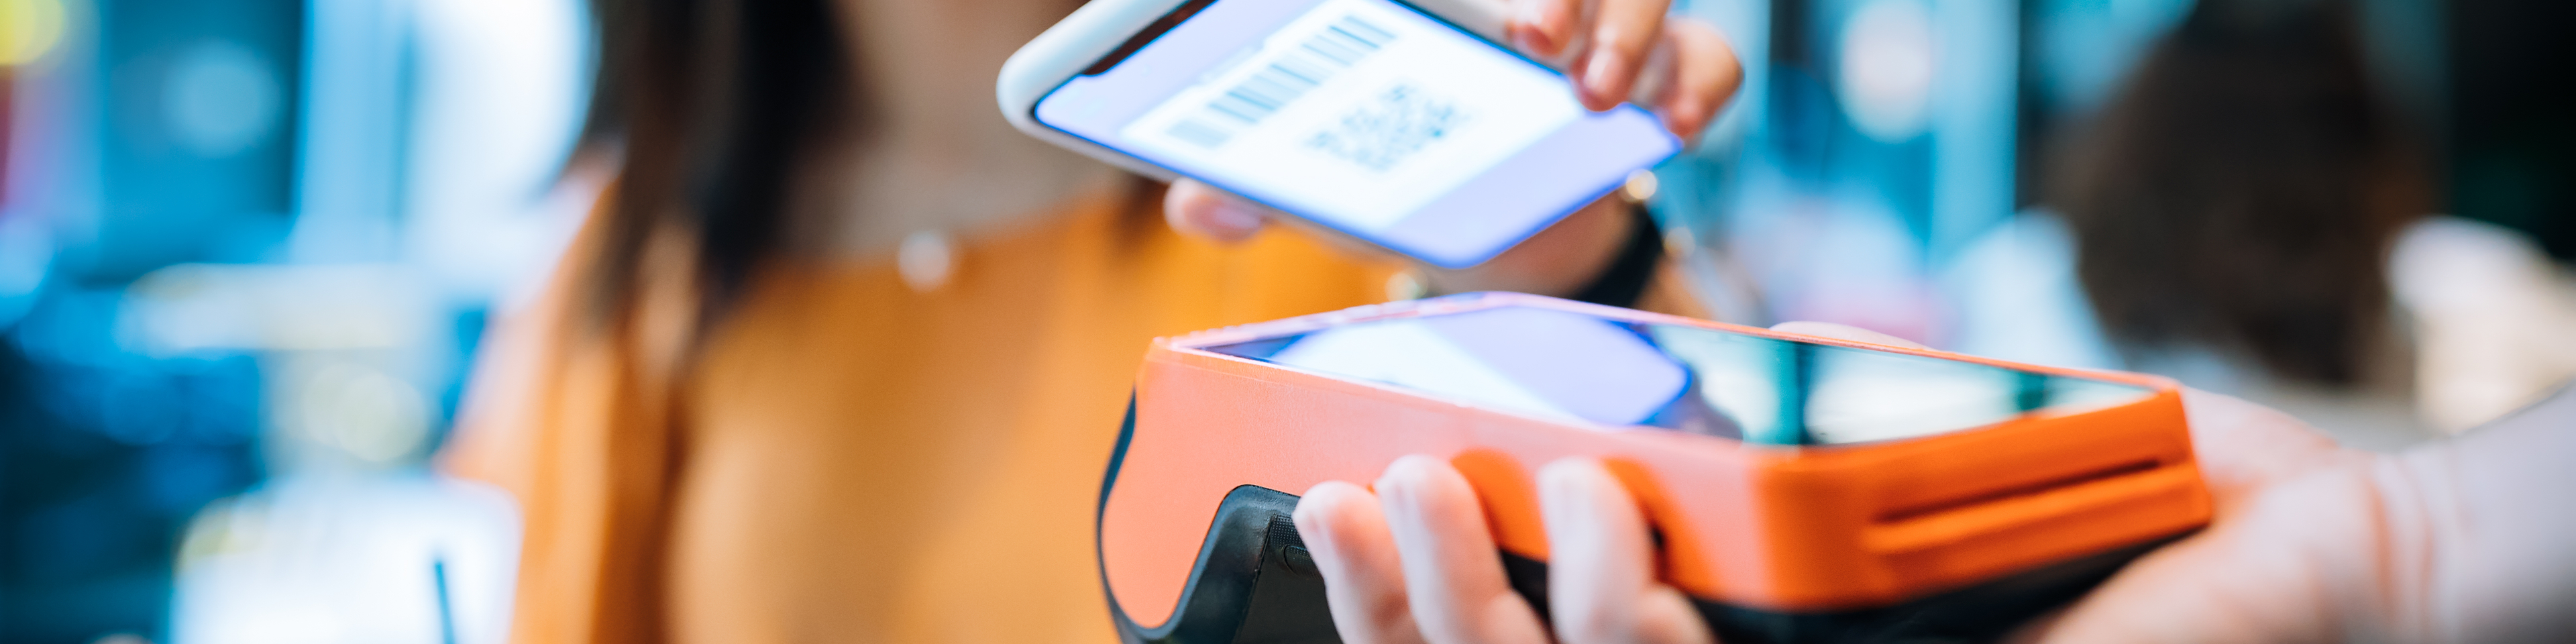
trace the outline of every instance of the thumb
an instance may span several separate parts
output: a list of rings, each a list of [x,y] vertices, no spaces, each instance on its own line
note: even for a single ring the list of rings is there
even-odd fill
[[[1898,337],[1843,324],[1807,321],[1792,321],[1773,325],[1770,330],[1783,332],[1916,349],[1930,349],[1924,345]]]

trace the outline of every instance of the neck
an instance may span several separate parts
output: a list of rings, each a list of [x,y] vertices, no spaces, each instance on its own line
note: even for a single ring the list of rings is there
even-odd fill
[[[1111,188],[1118,173],[1106,165],[1048,145],[1003,126],[999,132],[941,132],[924,127],[897,130],[905,124],[887,123],[890,132],[902,132],[876,144],[860,146],[839,163],[825,164],[831,176],[817,178],[816,219],[825,223],[826,252],[841,256],[868,256],[891,252],[907,236],[926,230],[961,236],[1011,226],[1056,213],[1066,201]]]
[[[857,90],[873,120],[864,127],[870,135],[826,156],[802,193],[819,225],[812,236],[836,256],[889,254],[907,236],[927,229],[962,235],[1010,225],[1056,212],[1067,199],[1113,186],[1117,170],[1014,131],[994,108],[992,81],[1005,58],[1076,4],[1065,0],[962,0],[935,2],[844,0],[840,11],[853,56]]]

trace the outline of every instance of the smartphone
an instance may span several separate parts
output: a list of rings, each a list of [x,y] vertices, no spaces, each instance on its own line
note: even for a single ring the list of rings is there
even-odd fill
[[[1192,177],[1345,234],[1441,267],[1460,268],[1482,263],[1623,184],[1630,175],[1674,155],[1682,145],[1651,113],[1629,104],[1598,114],[1583,107],[1563,73],[1518,54],[1430,8],[1446,7],[1461,20],[1496,28],[1500,22],[1462,2],[1412,4],[1399,0],[1094,0],[1016,53],[1002,71],[998,91],[1005,115],[1024,132],[1158,178]]]
[[[2214,510],[2193,454],[2179,386],[2156,376],[2061,369],[1770,331],[1519,294],[1466,294],[1380,305],[1157,340],[1148,351],[1103,487],[1096,536],[1114,620],[1130,642],[1333,641],[1323,585],[1292,521],[1296,495],[1325,480],[1365,484],[1407,454],[1446,459],[1476,488],[1509,582],[1544,615],[1548,547],[1535,488],[1538,469],[1562,457],[1602,459],[1640,505],[1660,547],[1658,576],[1685,594],[1723,642],[1987,641],[2087,590],[2142,553],[2205,525]]]

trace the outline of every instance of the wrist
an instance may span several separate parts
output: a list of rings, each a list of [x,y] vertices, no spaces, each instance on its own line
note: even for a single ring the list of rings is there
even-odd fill
[[[2358,639],[2415,642],[2461,642],[2455,607],[2441,603],[2448,574],[2455,567],[2448,546],[2457,542],[2456,519],[2443,513],[2459,509],[2449,445],[2434,445],[2401,454],[2375,456],[2366,466],[2365,480],[2377,510],[2365,534],[2372,545],[2354,565],[2366,569],[2369,583],[2350,588],[2355,592],[2343,602],[2347,618],[2360,628]]]
[[[2564,392],[2456,437],[2382,459],[2374,478],[2383,500],[2384,566],[2388,585],[2386,615],[2391,640],[2442,642],[2571,641],[2576,633],[2576,577],[2576,506],[2564,501],[2565,490],[2576,489],[2576,470],[2565,463],[2567,455],[2576,453],[2576,390]]]
[[[1642,203],[1634,203],[1626,208],[1629,230],[1622,245],[1615,251],[1606,265],[1596,270],[1592,281],[1566,298],[1584,302],[1622,307],[1636,307],[1665,257],[1665,241],[1662,230]]]
[[[1430,295],[1480,291],[1512,291],[1571,298],[1583,291],[1617,260],[1621,250],[1636,231],[1637,220],[1630,214],[1631,205],[1615,196],[1597,200],[1485,263],[1463,269],[1421,269]]]
[[[2576,598],[2576,584],[2568,581],[2576,562],[2565,544],[2576,537],[2576,516],[2555,493],[2576,486],[2576,476],[2561,462],[2576,442],[2566,423],[2576,416],[2576,395],[2565,393],[2455,439],[2427,444],[2399,454],[2376,456],[2360,467],[2375,512],[2356,542],[2368,544],[2341,566],[2364,571],[2367,582],[2343,586],[2342,617],[2355,629],[2348,639],[2368,641],[2435,642],[2563,641],[2576,633],[2576,620],[2568,617],[2564,604]]]
[[[2422,642],[2421,597],[2411,592],[2425,552],[2417,512],[2416,486],[2387,457],[2338,448],[2333,461],[2269,485],[2232,511],[2222,506],[2221,512],[2236,515],[2212,527],[2230,544],[2228,562],[2199,571],[2209,577],[2196,584],[2213,589],[2255,588],[2261,592],[2221,592],[2223,603],[2256,617],[2221,631],[2239,631],[2212,641],[2279,642]]]

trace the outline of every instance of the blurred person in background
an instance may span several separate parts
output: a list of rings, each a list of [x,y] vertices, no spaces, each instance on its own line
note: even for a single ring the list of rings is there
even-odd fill
[[[2537,399],[2576,372],[2576,320],[2535,245],[2500,227],[2427,215],[2433,195],[2425,149],[2375,87],[2360,44],[2354,4],[2343,0],[2203,0],[2148,54],[2127,85],[2065,153],[2047,200],[2064,218],[2025,217],[1964,253],[1971,285],[2029,281],[2029,273],[2072,271],[2071,290],[2052,299],[2086,302],[2053,316],[1970,296],[1963,351],[2166,374],[2203,388],[2242,396],[2315,422],[2350,444],[2386,450],[2480,423]],[[2003,345],[2032,335],[2082,339],[2054,355],[2017,355]]]
[[[609,2],[598,5],[602,51],[587,163],[617,176],[535,306],[500,325],[445,466],[513,490],[527,514],[514,638],[528,642],[765,641],[1111,641],[1090,531],[1102,463],[1111,450],[1137,358],[1150,337],[1378,302],[1394,291],[1521,290],[1688,314],[1694,307],[1660,276],[1660,236],[1633,206],[1609,196],[1483,267],[1451,272],[1408,269],[1386,258],[1337,254],[1311,236],[1259,232],[1268,216],[1257,207],[1193,182],[1162,190],[1016,132],[993,112],[991,82],[1004,57],[1073,7],[1068,0],[802,0],[774,2]],[[1666,19],[1666,1],[1521,0],[1512,10],[1515,45],[1567,63],[1587,105],[1606,110],[1643,80],[1663,83],[1651,106],[1685,139],[1699,132],[1731,95],[1740,73],[1719,35],[1704,23]],[[1673,58],[1669,78],[1638,77],[1652,52]],[[1427,290],[1389,287],[1400,270]]]

